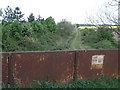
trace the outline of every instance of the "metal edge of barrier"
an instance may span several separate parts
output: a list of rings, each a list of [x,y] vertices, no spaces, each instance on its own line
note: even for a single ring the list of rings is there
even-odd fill
[[[0,53],[0,90],[2,90],[2,53]]]
[[[120,80],[120,50],[118,50],[118,77]]]

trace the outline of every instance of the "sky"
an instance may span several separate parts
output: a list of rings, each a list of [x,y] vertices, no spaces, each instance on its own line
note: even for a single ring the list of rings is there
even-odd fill
[[[24,16],[27,20],[27,17],[31,14],[29,13],[33,13],[37,19],[38,15],[39,15],[44,18],[46,18],[50,16],[51,16],[56,20],[54,21],[59,22],[63,19],[67,19],[66,20],[71,22],[74,23],[86,23],[86,20],[88,16],[91,16],[96,14],[96,12],[99,12],[99,9],[102,8],[102,7],[105,3],[106,2],[110,0],[0,0],[0,9],[1,7],[3,11],[8,5],[14,9],[16,7],[20,7],[20,10],[26,15]]]

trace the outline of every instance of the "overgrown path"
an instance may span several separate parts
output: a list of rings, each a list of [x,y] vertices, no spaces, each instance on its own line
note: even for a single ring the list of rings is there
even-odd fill
[[[79,29],[76,29],[76,34],[72,41],[71,40],[71,44],[70,48],[73,50],[82,49],[82,50],[89,49],[91,48],[88,46],[84,46],[86,45],[82,44],[81,35],[81,33]]]

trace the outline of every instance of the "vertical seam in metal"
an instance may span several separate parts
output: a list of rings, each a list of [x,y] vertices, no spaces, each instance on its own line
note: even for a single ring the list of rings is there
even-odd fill
[[[12,63],[13,65],[12,61],[13,62],[11,58],[12,57],[11,53],[8,53],[8,84],[12,85],[10,86],[14,85],[14,81],[13,72],[13,66]]]
[[[11,74],[10,69],[10,54],[8,53],[7,61],[8,59],[7,63],[8,61],[8,84],[10,84],[10,72]]]
[[[77,57],[78,59],[77,55],[77,51],[75,51],[74,60],[74,69],[73,80],[75,81],[77,78]]]

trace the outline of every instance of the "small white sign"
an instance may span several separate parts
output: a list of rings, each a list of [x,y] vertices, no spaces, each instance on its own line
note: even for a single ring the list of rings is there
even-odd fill
[[[92,56],[92,64],[103,64],[104,56],[106,55],[96,55]]]

